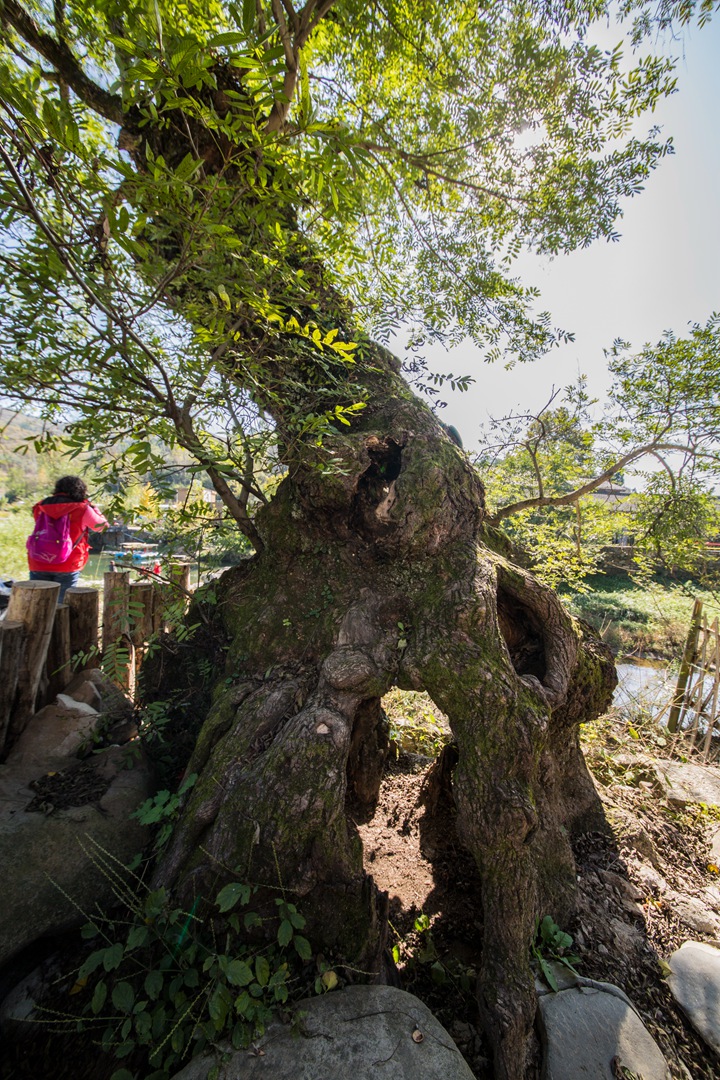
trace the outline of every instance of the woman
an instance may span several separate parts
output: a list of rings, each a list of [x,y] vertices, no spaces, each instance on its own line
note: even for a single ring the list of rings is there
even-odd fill
[[[57,481],[52,495],[33,506],[33,514],[36,523],[34,532],[27,540],[28,560],[31,580],[59,582],[60,586],[58,603],[62,603],[67,589],[76,585],[89,556],[88,530],[100,531],[108,526],[107,519],[87,500],[87,487],[79,476],[64,476]]]

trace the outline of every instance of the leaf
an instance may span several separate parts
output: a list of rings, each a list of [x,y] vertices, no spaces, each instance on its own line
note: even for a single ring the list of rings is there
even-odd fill
[[[163,975],[160,971],[154,970],[147,973],[144,983],[145,992],[150,999],[154,1001],[158,998],[162,990],[164,979]]]
[[[294,945],[297,952],[301,959],[308,962],[312,957],[312,949],[308,940],[304,937],[300,935],[296,935],[294,939]]]
[[[283,947],[287,946],[293,938],[293,927],[291,923],[288,919],[283,919],[278,929],[277,935],[277,939],[280,946]]]
[[[107,949],[93,951],[81,966],[78,973],[78,979],[82,979],[93,973],[102,963],[104,965],[106,955],[108,951]],[[105,969],[108,970],[107,966]]]
[[[268,982],[270,971],[268,960],[263,956],[261,955],[256,958],[255,965],[255,976],[259,985],[262,987],[266,986]]]
[[[250,890],[248,886],[240,883],[230,883],[223,888],[218,894],[216,898],[216,903],[222,913],[229,911],[239,902],[244,904],[248,902]]]
[[[217,48],[229,45],[240,44],[246,43],[246,36],[245,32],[229,31],[214,36],[208,40],[207,44],[209,48]],[[254,8],[254,0],[253,1],[253,10]]]
[[[242,987],[247,986],[253,979],[253,974],[251,969],[247,963],[238,959],[234,959],[228,964],[226,972],[226,978],[231,985]]]
[[[104,981],[100,980],[95,987],[91,1001],[91,1010],[94,1015],[100,1014],[107,998],[108,988]]]
[[[116,984],[113,988],[111,997],[113,1005],[119,1010],[124,1013],[131,1013],[135,1000],[135,993],[130,983],[123,981]]]
[[[542,956],[537,956],[544,978],[552,990],[557,993],[560,990],[552,968]]]
[[[338,976],[334,970],[327,970],[321,977],[322,985],[326,991],[332,991],[338,986]]]

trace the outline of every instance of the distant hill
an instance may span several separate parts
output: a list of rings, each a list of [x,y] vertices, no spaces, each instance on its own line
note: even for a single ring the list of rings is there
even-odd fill
[[[61,456],[53,454],[38,455],[31,443],[25,440],[39,435],[49,428],[54,434],[62,430],[59,426],[45,424],[42,420],[12,409],[0,407],[0,496],[14,502],[45,491],[62,468]]]

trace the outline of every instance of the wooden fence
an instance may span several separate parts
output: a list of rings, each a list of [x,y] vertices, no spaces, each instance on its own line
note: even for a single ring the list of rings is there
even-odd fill
[[[714,733],[720,732],[720,636],[717,617],[709,624],[701,601],[695,600],[690,626],[668,719],[668,730],[671,734],[678,733],[683,735],[683,751],[700,753],[705,761],[709,758]]]
[[[150,640],[163,630],[169,630],[182,619],[191,596],[189,564],[171,564],[166,578],[146,573],[139,581],[130,581],[130,571],[106,572],[102,594],[93,587],[68,588],[62,605],[57,603],[60,586],[55,582],[14,581],[5,619],[0,622],[0,756],[15,742],[37,710],[53,701],[68,685],[78,670],[102,664],[107,674],[132,696]]]

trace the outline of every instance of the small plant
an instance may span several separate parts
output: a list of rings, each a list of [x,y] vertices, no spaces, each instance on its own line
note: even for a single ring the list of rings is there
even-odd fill
[[[161,825],[154,839],[155,850],[159,850],[169,839],[183,797],[194,785],[198,777],[198,773],[192,773],[184,780],[177,792],[172,794],[167,790],[160,791],[146,801],[130,815],[146,826]]]
[[[312,959],[312,947],[302,933],[306,920],[284,894],[274,900],[275,913],[261,914],[249,907],[258,887],[241,882],[231,882],[222,888],[212,904],[197,897],[189,911],[172,906],[166,889],[148,890],[136,876],[129,884],[122,868],[105,866],[103,871],[113,876],[117,895],[125,902],[131,919],[96,917],[83,928],[83,937],[98,943],[79,969],[72,993],[86,999],[77,1028],[103,1029],[99,1040],[104,1050],[132,1067],[116,1070],[111,1080],[133,1080],[142,1065],[145,1080],[168,1080],[181,1066],[182,1062],[203,1052],[229,1043],[236,1049],[244,1048],[264,1033],[267,1024],[290,999],[292,990],[299,996],[311,989],[303,967]],[[174,815],[178,797],[163,792],[145,803],[136,816],[147,823],[156,823]],[[324,993],[337,987],[337,975],[326,964],[318,964],[315,991]],[[218,1077],[217,1066],[209,1071],[208,1078]]]
[[[571,951],[573,943],[573,938],[559,927],[550,916],[546,916],[537,922],[535,940],[531,952],[539,967],[545,980],[554,992],[558,992],[559,987],[554,973],[550,962],[560,963],[573,973],[577,974],[575,965],[580,962],[580,957]]]

